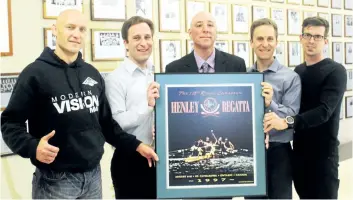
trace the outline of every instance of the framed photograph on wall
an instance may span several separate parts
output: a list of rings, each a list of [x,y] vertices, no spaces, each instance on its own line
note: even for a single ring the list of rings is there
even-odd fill
[[[270,2],[280,3],[284,3],[286,1],[284,0],[270,0]]]
[[[13,54],[12,32],[12,25],[11,6],[11,0],[0,0],[0,17],[1,21],[0,26],[0,55],[3,56],[12,56]]]
[[[336,9],[341,9],[342,7],[342,1],[344,0],[331,0],[331,8]]]
[[[344,22],[345,26],[344,30],[345,32],[345,37],[353,37],[353,15],[347,15],[343,16],[345,17],[345,24]]]
[[[46,19],[56,19],[61,12],[68,9],[75,9],[81,11],[79,12],[83,12],[83,0],[43,0],[43,18]]]
[[[330,22],[330,17],[329,13],[326,13],[318,12],[318,16],[325,19],[329,22]]]
[[[268,9],[267,7],[257,6],[252,6],[252,12],[253,16],[252,17],[252,21],[253,21],[264,18],[268,18],[269,16]]]
[[[337,62],[342,64],[344,63],[343,60],[344,51],[343,44],[342,42],[332,42],[332,53],[333,51],[332,59]]]
[[[161,41],[160,39],[160,51],[161,55],[160,56],[160,65],[161,67],[160,72],[165,72],[165,69],[166,65],[167,65],[173,61],[181,58],[181,40],[166,40],[162,39]]]
[[[215,43],[215,48],[221,51],[228,53],[230,53],[229,46],[229,42],[226,40],[216,40]]]
[[[2,73],[0,74],[0,78],[1,86],[0,84],[1,90],[1,100],[0,98],[1,105],[0,107],[3,108],[7,107],[8,104],[13,90],[19,75],[19,73]]]
[[[44,47],[48,47],[52,49],[55,49],[56,47],[56,36],[52,34],[52,32],[51,28],[44,28]]]
[[[325,8],[329,7],[329,0],[318,0],[317,5],[319,7],[325,7]]]
[[[332,14],[332,36],[335,37],[339,37],[343,36],[342,31],[343,26],[342,23],[342,16],[338,14]]]
[[[251,67],[252,63],[251,62],[250,50],[249,41],[233,41],[233,54],[238,56],[244,59],[245,63],[247,68]]]
[[[349,10],[353,10],[353,1],[349,0],[344,0],[345,2],[344,6],[345,4],[344,9]]]
[[[345,64],[353,64],[353,50],[352,52],[353,46],[353,42],[345,42]]]
[[[275,21],[277,25],[278,29],[278,34],[282,35],[285,34],[285,30],[286,18],[285,10],[282,8],[271,8],[271,19]]]
[[[300,35],[301,33],[301,24],[302,20],[300,18],[300,11],[296,10],[293,10],[289,9],[287,13],[287,23],[288,35]]]
[[[301,0],[287,0],[287,3],[290,4],[295,4],[299,5],[301,2]]]
[[[95,61],[112,61],[123,60],[126,55],[126,51],[125,48],[121,34],[121,31],[116,29],[92,29],[92,60]]]
[[[186,32],[188,32],[188,30],[190,27],[192,18],[199,12],[201,11],[205,11],[206,9],[206,3],[201,1],[193,1],[190,0],[186,1],[186,7],[185,5],[186,11],[186,20],[187,18],[186,25]]]
[[[181,30],[181,14],[180,16],[181,10],[181,0],[159,0],[159,26],[160,32],[180,32]]]
[[[317,13],[316,12],[308,11],[303,11],[303,20],[309,17],[316,17],[317,15]]]
[[[298,41],[288,41],[288,67],[294,67],[300,64],[301,64],[302,60],[301,55],[301,49],[300,42]]]
[[[192,40],[188,39],[187,41],[186,39],[186,50],[187,54],[191,53],[193,50],[193,46],[194,44]]]
[[[216,21],[217,27],[217,32],[220,33],[227,33],[229,32],[228,25],[228,4],[216,3],[210,3],[210,11],[211,13],[214,17]]]
[[[302,3],[303,5],[308,6],[315,6],[316,5],[316,1],[318,0],[303,0]]]
[[[126,18],[126,1],[124,0],[108,0],[110,1],[104,0],[91,0],[91,20],[94,21],[124,21]]]
[[[280,63],[283,65],[285,65],[286,61],[285,63],[285,54],[286,56],[285,47],[285,42],[282,41],[278,42],[278,43],[274,53],[276,58],[279,62]]]
[[[137,16],[140,16],[148,19],[153,20],[153,0],[135,0],[135,12]]]
[[[328,44],[324,45],[323,52],[324,58],[330,58],[329,46],[329,42]]]
[[[341,104],[340,116],[340,120],[344,119],[345,116],[343,115],[345,114],[344,105],[345,104],[343,100]]]
[[[351,69],[347,69],[347,83],[346,90],[348,91],[352,91],[353,89],[353,70]]]
[[[346,116],[346,118],[352,118],[353,116],[353,96],[346,96],[345,99]]]
[[[249,29],[249,16],[250,16],[248,7],[247,6],[237,5],[233,5],[232,7],[233,29],[233,33],[248,33]]]

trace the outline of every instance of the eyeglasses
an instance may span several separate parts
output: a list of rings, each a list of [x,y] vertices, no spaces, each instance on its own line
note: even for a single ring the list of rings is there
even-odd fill
[[[325,38],[327,37],[320,35],[312,35],[308,33],[303,33],[302,36],[304,39],[309,40],[313,37],[314,39],[314,41],[320,41],[324,39]]]

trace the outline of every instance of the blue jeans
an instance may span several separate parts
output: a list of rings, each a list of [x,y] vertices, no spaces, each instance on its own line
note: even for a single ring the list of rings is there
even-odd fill
[[[34,175],[33,173],[32,188],[32,198],[35,199],[93,199],[102,199],[102,192],[101,169],[99,164],[97,167],[90,171],[84,172],[83,173],[59,172],[48,170],[44,170],[36,168]]]

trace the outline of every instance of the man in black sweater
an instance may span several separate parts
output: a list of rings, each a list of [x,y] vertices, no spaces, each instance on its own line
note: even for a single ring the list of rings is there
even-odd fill
[[[295,131],[293,142],[294,158],[293,168],[294,172],[293,177],[296,190],[300,198],[309,199],[337,199],[339,186],[338,171],[338,147],[339,143],[338,138],[340,108],[347,81],[346,70],[342,65],[328,58],[324,58],[323,51],[324,45],[328,43],[327,37],[329,29],[329,24],[327,20],[319,17],[311,17],[304,20],[302,27],[302,34],[300,38],[303,48],[305,56],[305,62],[297,66],[295,70],[301,78],[302,84],[302,95],[300,111],[297,116],[289,116],[284,119],[279,118],[276,114],[272,113],[266,114],[264,120],[264,131],[266,132],[272,129],[282,130],[288,127],[294,127]]]

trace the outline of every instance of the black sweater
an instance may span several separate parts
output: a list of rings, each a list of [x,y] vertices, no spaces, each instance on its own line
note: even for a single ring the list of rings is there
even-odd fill
[[[338,153],[338,148],[339,142],[337,137],[339,128],[339,120],[341,104],[345,90],[347,80],[346,69],[340,64],[328,58],[308,67],[305,63],[304,63],[296,67],[295,70],[300,76],[302,84],[302,91],[300,112],[296,117],[295,121],[294,147],[294,151],[307,155],[314,154],[319,157],[321,156],[326,157]]]
[[[60,171],[86,171],[96,167],[99,163],[103,154],[105,139],[108,143],[133,153],[141,142],[137,140],[135,136],[123,132],[120,126],[113,120],[110,108],[105,95],[105,87],[103,79],[97,69],[83,61],[80,54],[75,62],[69,65],[56,56],[52,50],[46,48],[39,58],[25,68],[19,76],[9,103],[1,117],[1,129],[4,141],[14,153],[26,158],[30,158],[33,164],[39,168]],[[49,144],[56,146],[60,149],[55,161],[50,164],[45,164],[36,160],[36,149],[40,139],[53,130],[57,133],[49,140]],[[25,122],[28,118],[29,134],[26,130]]]

